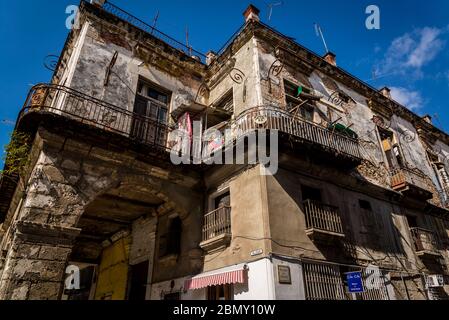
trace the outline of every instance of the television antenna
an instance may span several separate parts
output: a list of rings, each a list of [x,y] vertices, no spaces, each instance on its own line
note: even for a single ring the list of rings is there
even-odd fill
[[[270,22],[271,20],[271,19],[274,7],[281,6],[284,4],[283,1],[279,1],[281,2],[273,3],[269,3],[265,2],[268,8],[269,8],[268,19]]]
[[[189,29],[187,25],[185,30],[186,34],[186,45],[189,51],[189,55],[192,55],[192,48],[189,43]]]
[[[151,35],[153,32],[155,28],[156,30],[157,23],[160,15],[160,11],[158,10],[155,17],[154,17],[153,21]]]
[[[321,28],[319,24],[317,23],[314,24],[315,28],[315,31],[318,37],[321,37],[322,40],[326,51],[326,53],[330,53],[329,52],[324,36]]]

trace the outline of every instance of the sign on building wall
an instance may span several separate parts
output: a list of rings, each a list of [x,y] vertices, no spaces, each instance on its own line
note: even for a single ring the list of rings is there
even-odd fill
[[[278,268],[278,275],[279,283],[282,284],[292,284],[291,277],[290,267],[288,266],[279,265]]]
[[[362,272],[351,272],[346,274],[348,286],[348,289],[350,293],[363,293],[364,291],[362,276]]]

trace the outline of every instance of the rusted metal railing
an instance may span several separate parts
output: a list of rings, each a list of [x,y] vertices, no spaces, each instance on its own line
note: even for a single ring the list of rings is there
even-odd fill
[[[396,190],[408,185],[412,185],[421,188],[421,189],[429,191],[429,188],[427,182],[427,177],[423,174],[412,170],[407,168],[396,168],[391,170],[390,174],[391,178],[391,187]]]
[[[333,131],[297,116],[277,107],[271,106],[264,106],[249,109],[240,114],[232,124],[231,127],[236,138],[245,134],[250,131],[259,129],[276,130],[289,134],[309,143],[318,144],[334,152],[346,155],[358,159],[362,158],[360,153],[358,140],[353,138]]]
[[[202,241],[207,241],[219,236],[224,235],[231,235],[231,207],[225,206],[217,209],[209,213],[204,216],[204,222],[202,232],[203,233],[202,237]]]
[[[309,200],[303,201],[303,205],[306,221],[306,230],[314,229],[340,234],[344,234],[342,224],[340,213],[338,207],[328,205],[315,201]]]
[[[30,91],[24,106],[19,116],[19,120],[29,113],[34,111],[51,113],[70,118],[79,122],[93,126],[107,131],[116,133],[127,137],[143,144],[160,148],[169,151],[167,143],[168,135],[171,129],[167,124],[150,117],[141,115],[130,111],[126,107],[119,107],[70,88],[64,86],[49,84],[40,84],[33,87]],[[148,103],[158,103],[150,101]]]
[[[438,252],[437,247],[437,242],[435,234],[432,231],[421,228],[411,228],[410,230],[411,232],[415,247],[416,252],[425,252],[436,253]]]

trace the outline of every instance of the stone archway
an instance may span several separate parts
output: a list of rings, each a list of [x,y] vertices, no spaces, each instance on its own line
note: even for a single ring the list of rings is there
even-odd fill
[[[40,129],[34,144],[33,165],[21,208],[17,209],[19,213],[17,219],[11,225],[12,231],[8,239],[10,244],[0,282],[0,299],[58,299],[62,295],[65,268],[75,241],[82,231],[78,226],[87,207],[97,199],[108,192],[122,188],[145,189],[148,194],[161,200],[161,204],[156,209],[156,215],[162,215],[175,209],[182,218],[187,217],[195,206],[186,205],[180,206],[176,204],[190,204],[189,183],[185,181],[183,176],[174,177],[172,172],[138,161],[127,154],[112,152],[77,141],[53,135],[44,130]],[[186,183],[182,190],[175,190],[178,183]]]
[[[77,225],[81,232],[75,240],[73,249],[68,262],[80,269],[82,274],[88,273],[87,278],[83,275],[82,291],[67,291],[63,298],[83,300],[91,299],[100,300],[109,299],[120,300],[129,298],[136,299],[144,299],[147,295],[146,289],[150,286],[152,274],[153,260],[156,248],[158,216],[175,213],[185,218],[187,214],[184,209],[176,205],[164,191],[163,182],[148,176],[127,172],[122,172],[119,183],[112,188],[105,190],[87,205]],[[141,279],[136,279],[136,270],[141,273]]]

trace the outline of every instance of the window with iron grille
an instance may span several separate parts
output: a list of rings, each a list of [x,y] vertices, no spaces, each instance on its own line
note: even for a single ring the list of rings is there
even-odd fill
[[[375,278],[369,278],[371,275],[365,268],[350,268],[332,264],[303,262],[303,272],[306,300],[389,300],[387,289],[385,284],[386,276],[385,272],[381,271],[380,275]],[[346,272],[361,271],[365,292],[354,294],[348,292],[346,280]],[[368,279],[370,279],[371,288],[367,288]]]

